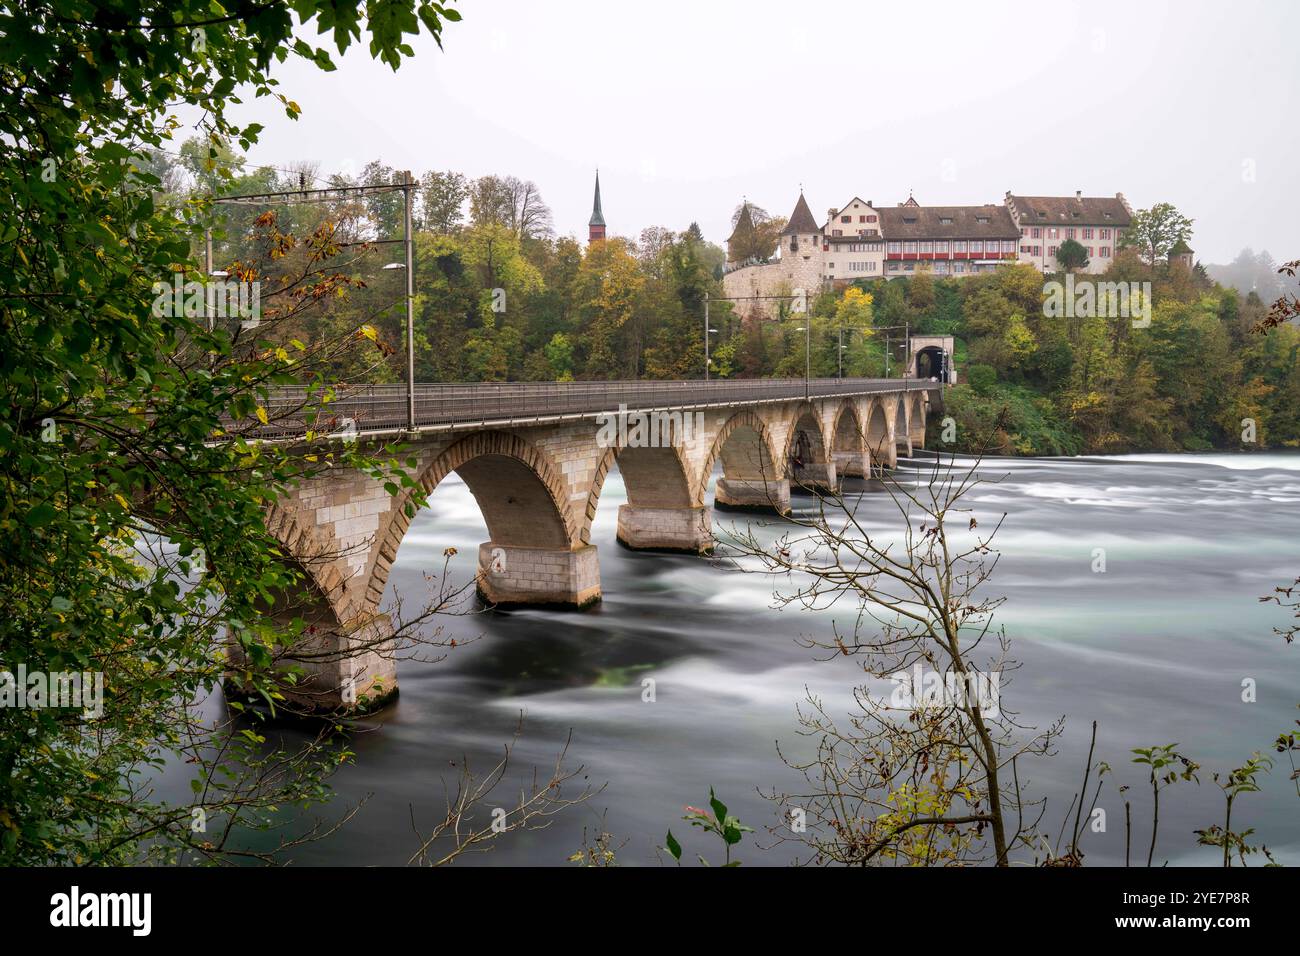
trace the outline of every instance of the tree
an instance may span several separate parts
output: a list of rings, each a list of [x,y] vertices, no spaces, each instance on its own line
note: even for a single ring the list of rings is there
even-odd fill
[[[1122,233],[1118,243],[1119,248],[1135,248],[1144,260],[1151,267],[1168,256],[1170,250],[1180,241],[1186,242],[1191,238],[1193,220],[1183,216],[1171,203],[1158,203],[1149,209],[1136,211],[1130,224]]]
[[[369,214],[373,238],[386,239],[401,238],[404,228],[404,198],[401,192],[391,191],[364,196],[364,202]],[[398,174],[393,168],[377,160],[365,164],[360,177],[360,184],[366,186],[390,185],[399,181]]]
[[[464,206],[469,197],[469,182],[463,174],[451,171],[442,172],[430,171],[422,176],[420,194],[421,223],[424,229],[444,234],[450,233],[462,223]]]
[[[833,637],[801,639],[812,650],[857,659],[868,682],[854,689],[855,711],[841,721],[813,694],[799,712],[801,732],[816,748],[808,757],[785,759],[807,782],[799,792],[773,792],[770,797],[789,813],[797,809],[806,819],[806,831],[780,838],[805,845],[813,862],[858,865],[897,863],[908,865],[967,864],[984,860],[1008,866],[1018,851],[1036,852],[1035,803],[1024,798],[1020,777],[1023,759],[1049,753],[1061,724],[1040,733],[1020,726],[1001,701],[1013,669],[1008,640],[992,621],[1002,600],[977,594],[998,559],[994,543],[1001,519],[982,529],[966,502],[982,482],[976,471],[938,460],[913,486],[887,482],[902,534],[878,534],[879,515],[863,522],[855,504],[838,494],[819,496],[818,507],[790,518],[798,528],[774,541],[747,528],[726,542],[739,570],[779,575],[791,585],[774,596],[780,606],[827,608],[846,600],[852,630],[835,630]],[[873,684],[892,680],[893,694],[884,699]]]
[[[734,211],[732,218],[733,231],[727,246],[727,259],[733,262],[743,262],[752,259],[762,262],[768,261],[778,246],[781,232],[786,220],[775,218],[763,208],[744,202]]]
[[[1089,261],[1086,250],[1082,244],[1073,239],[1067,239],[1058,247],[1056,258],[1061,267],[1067,271],[1073,271],[1087,267]]]
[[[295,236],[272,211],[256,216],[229,271],[241,282],[262,284],[262,312],[255,325],[203,317],[200,309],[171,309],[159,286],[205,278],[196,253],[210,211],[203,196],[188,204],[158,203],[154,157],[171,145],[171,111],[181,105],[202,118],[204,144],[191,153],[213,191],[235,179],[233,149],[255,143],[260,125],[238,125],[225,111],[240,96],[277,98],[291,120],[299,111],[268,71],[293,55],[331,70],[331,53],[306,39],[317,25],[340,54],[365,36],[373,56],[396,69],[421,28],[435,37],[460,14],[441,3],[397,0],[380,8],[344,1],[326,7],[275,0],[226,8],[196,0],[130,3],[65,0],[54,4],[15,3],[0,9],[0,71],[11,81],[0,85],[0,175],[7,201],[0,215],[0,254],[9,278],[0,297],[0,525],[7,544],[0,568],[0,667],[50,675],[87,672],[103,688],[98,709],[0,707],[0,864],[102,864],[227,858],[246,828],[270,826],[277,809],[325,799],[327,774],[351,755],[333,723],[300,746],[288,740],[267,749],[263,719],[239,699],[250,694],[278,713],[291,708],[280,667],[310,636],[301,616],[287,623],[270,610],[275,598],[309,592],[302,568],[285,563],[283,546],[267,526],[267,509],[293,484],[341,462],[406,483],[403,465],[345,448],[306,453],[256,441],[260,428],[281,413],[332,428],[319,399],[280,408],[268,398],[276,385],[296,383],[319,395],[335,357],[360,348],[377,368],[385,361],[374,326],[358,324],[315,345],[280,337],[319,302],[339,300],[359,288],[331,222]],[[190,768],[194,797],[165,801],[151,785],[163,764]],[[215,722],[195,709],[225,678],[235,692],[228,717]],[[242,855],[264,859],[276,845],[263,841]],[[311,828],[282,847],[313,837]]]
[[[474,181],[469,188],[471,219],[476,226],[495,224],[509,228],[519,240],[548,237],[552,232],[552,212],[543,200],[535,183],[510,176],[486,175]]]

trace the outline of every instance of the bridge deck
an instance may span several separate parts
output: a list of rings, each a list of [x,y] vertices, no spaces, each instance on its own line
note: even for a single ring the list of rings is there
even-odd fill
[[[933,390],[943,387],[937,382],[914,379],[755,379],[704,381],[600,381],[524,383],[417,384],[415,419],[418,429],[432,431],[474,427],[538,424],[618,412],[622,404],[628,411],[681,410],[740,405],[900,391]],[[327,405],[330,425],[318,424],[315,431],[335,431],[351,418],[359,434],[379,434],[406,430],[408,414],[406,386],[395,385],[336,386],[336,398]],[[261,436],[302,434],[307,426],[298,410],[309,401],[319,401],[319,394],[302,387],[277,388],[268,405],[269,425],[259,430]]]

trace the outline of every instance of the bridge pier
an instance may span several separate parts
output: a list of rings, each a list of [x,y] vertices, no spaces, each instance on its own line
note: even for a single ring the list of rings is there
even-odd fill
[[[388,614],[375,614],[345,626],[329,622],[327,614],[314,614],[298,610],[290,614],[276,614],[286,632],[290,631],[293,617],[300,614],[305,626],[294,645],[279,648],[281,667],[297,672],[294,681],[276,679],[276,688],[294,711],[315,714],[367,713],[380,709],[397,696],[396,664],[392,652],[392,625]],[[226,676],[224,690],[228,698],[263,703],[263,698],[235,680],[245,665],[244,652],[236,643],[228,645]]]
[[[631,549],[660,550],[701,554],[711,553],[714,544],[711,528],[711,509],[707,507],[669,508],[645,507],[623,504],[618,509],[617,540]]]
[[[718,477],[715,488],[715,504],[734,509],[764,511],[773,511],[782,515],[790,513],[790,479],[736,478]]]
[[[478,595],[487,603],[502,607],[547,605],[583,609],[600,601],[601,590],[596,546],[589,545],[573,549],[535,548],[497,545],[489,541],[479,545],[477,583]]]
[[[834,460],[822,462],[807,462],[792,468],[792,483],[796,486],[805,490],[814,491],[834,492],[838,489],[837,470]]]
[[[838,451],[833,454],[836,473],[842,477],[868,477],[870,473],[866,452]]]

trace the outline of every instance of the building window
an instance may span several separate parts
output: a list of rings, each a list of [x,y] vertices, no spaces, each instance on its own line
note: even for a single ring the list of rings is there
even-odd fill
[[[1047,252],[1049,257],[1052,257],[1056,255],[1058,247],[1056,246],[1048,246]]]
[[[1085,227],[1082,232],[1084,240],[1089,240],[1094,238],[1093,234],[1094,230],[1090,227]]]
[[[1111,238],[1110,231],[1109,227],[1100,229],[1098,238],[1105,240]]]
[[[877,215],[868,215],[865,220],[866,222],[874,223],[878,221]]]
[[[901,243],[897,241],[892,241],[888,243],[887,249],[889,253],[901,253]]]
[[[924,241],[920,243],[920,252],[923,254],[933,254],[933,242],[929,241]]]
[[[1100,250],[1100,258],[1110,258],[1110,247],[1104,246]]]
[[[935,250],[937,254],[946,256],[948,253],[948,241],[944,240],[935,242]]]
[[[851,223],[852,219],[851,215],[845,215],[840,217],[841,223]]]
[[[967,244],[965,240],[954,240],[954,251],[957,253],[965,253],[967,250]]]
[[[838,229],[834,229],[832,232],[832,236],[842,236],[842,230]]]
[[[917,243],[914,241],[909,241],[904,243],[904,254],[915,254],[917,251]]]
[[[1060,239],[1060,231],[1057,227],[1052,227],[1047,230],[1047,239]]]
[[[960,261],[954,262],[954,273],[965,273],[966,269],[966,264]]]
[[[984,249],[984,245],[983,241],[975,240],[977,241],[971,241],[969,245],[969,249],[972,254],[983,254]]]
[[[1067,228],[1066,233],[1066,239],[1075,239],[1075,228]]]
[[[1032,238],[1041,238],[1041,228],[1036,227],[1032,229]]]

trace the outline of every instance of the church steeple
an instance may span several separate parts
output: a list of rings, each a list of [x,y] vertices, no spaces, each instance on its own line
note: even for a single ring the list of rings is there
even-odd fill
[[[593,211],[589,223],[589,242],[606,239],[606,224],[602,214],[599,175],[597,169],[595,183]]]

